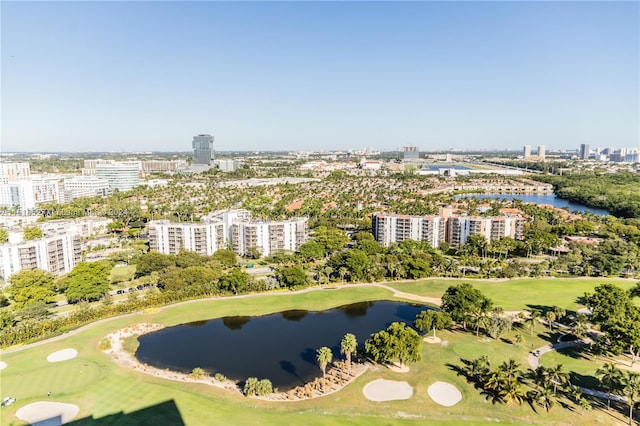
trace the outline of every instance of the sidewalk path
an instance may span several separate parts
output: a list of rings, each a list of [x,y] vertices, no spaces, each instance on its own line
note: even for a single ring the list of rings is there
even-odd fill
[[[529,365],[534,369],[538,368],[540,364],[540,357],[546,353],[570,347],[579,346],[593,343],[592,338],[584,338],[586,339],[572,341],[560,342],[544,346],[534,350],[530,354],[528,358]],[[609,399],[613,401],[625,403],[627,402],[627,398],[625,397],[593,389],[578,386],[582,393],[602,399]]]
[[[378,287],[392,292],[395,297],[439,305],[441,304],[440,298],[425,297],[409,293],[398,292],[397,290],[389,286],[383,284],[373,283],[349,284],[345,283],[325,286],[317,286],[294,291],[270,292],[257,293],[233,296],[219,296],[208,298],[198,299],[194,299],[154,308],[159,311],[167,308],[206,301],[219,300],[228,300],[275,296],[286,296],[311,292],[345,288],[368,287]],[[54,337],[28,344],[7,349],[0,350],[0,355],[9,354],[61,340],[79,333],[85,330],[100,324],[118,319],[124,318],[141,314],[142,311],[101,319],[65,333]]]

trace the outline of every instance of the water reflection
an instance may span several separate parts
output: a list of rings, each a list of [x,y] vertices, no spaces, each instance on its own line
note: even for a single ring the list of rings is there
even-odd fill
[[[368,309],[375,303],[370,301],[368,302],[361,302],[348,305],[338,308],[342,310],[348,317],[353,318],[359,317],[366,316]]]
[[[303,319],[310,312],[306,310],[290,310],[282,312],[282,317],[287,320],[289,321],[293,321],[297,322]]]
[[[233,316],[231,317],[226,317],[222,318],[222,322],[228,329],[233,330],[241,330],[252,318],[248,316]]]
[[[379,301],[358,303],[320,312],[312,311],[294,310],[256,317],[234,316],[197,322],[197,327],[193,323],[170,327],[139,337],[140,344],[135,356],[139,361],[161,369],[167,369],[188,373],[198,366],[212,375],[220,373],[233,380],[242,382],[248,377],[266,378],[272,381],[273,386],[285,391],[320,376],[321,372],[316,362],[316,350],[324,345],[331,348],[334,360],[341,360],[340,341],[346,333],[353,333],[357,338],[360,348],[371,334],[386,328],[392,321],[404,321],[411,326],[418,313],[428,307],[398,302]]]

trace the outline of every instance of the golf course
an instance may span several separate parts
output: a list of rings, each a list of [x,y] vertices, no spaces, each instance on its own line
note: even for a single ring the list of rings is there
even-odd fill
[[[487,355],[493,367],[513,358],[524,371],[528,368],[527,359],[531,350],[548,344],[559,336],[541,322],[531,328],[516,328],[496,340],[459,329],[438,331],[439,344],[421,343],[422,360],[410,365],[410,372],[397,372],[381,365],[375,365],[341,390],[323,397],[300,401],[277,402],[251,398],[215,386],[162,379],[120,366],[115,360],[103,352],[101,345],[107,335],[118,330],[144,323],[158,324],[166,327],[184,323],[228,316],[257,316],[295,309],[320,311],[356,302],[382,300],[424,302],[428,298],[438,299],[450,285],[469,282],[506,311],[520,311],[534,308],[559,306],[570,312],[582,308],[581,298],[599,284],[612,283],[627,290],[636,284],[631,280],[596,278],[540,278],[498,281],[483,280],[441,279],[341,286],[326,288],[316,287],[295,292],[288,291],[190,301],[96,322],[56,338],[20,347],[8,348],[0,353],[0,361],[7,364],[0,372],[1,397],[16,397],[16,403],[1,409],[0,424],[5,425],[28,424],[16,416],[19,409],[35,402],[57,402],[78,406],[79,412],[69,424],[157,425],[172,424],[201,425],[227,424],[242,425],[334,425],[445,424],[457,425],[514,424],[601,425],[628,424],[624,404],[607,411],[606,402],[591,398],[593,408],[584,413],[569,400],[559,396],[557,404],[547,411],[537,405],[494,403],[458,372],[463,360]],[[598,384],[592,374],[601,364],[574,351],[556,352],[541,357],[541,363],[548,366],[562,363],[565,370],[578,372],[585,383]],[[407,382],[413,390],[407,399],[378,402],[365,398],[362,391],[368,383],[379,379]],[[437,382],[453,385],[462,395],[461,401],[451,406],[438,405],[430,396],[428,388]],[[344,359],[339,353],[334,353],[333,362]],[[522,341],[514,344],[514,334],[520,334]],[[340,343],[327,341],[328,346]]]

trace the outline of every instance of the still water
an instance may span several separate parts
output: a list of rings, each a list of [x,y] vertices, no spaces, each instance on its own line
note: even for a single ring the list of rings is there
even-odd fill
[[[419,312],[428,308],[424,306],[390,301],[356,303],[325,311],[312,311],[296,310],[256,317],[241,316],[227,317],[178,325],[139,337],[140,344],[135,356],[139,361],[158,368],[188,373],[195,367],[203,368],[208,374],[222,373],[230,379],[242,381],[249,377],[267,378],[272,381],[273,386],[285,391],[319,377],[321,372],[316,362],[316,350],[323,346],[331,347],[335,360],[340,359],[340,342],[345,333],[355,333],[360,347],[364,347],[364,341],[373,333],[386,328],[391,322],[402,321],[411,325]]]
[[[575,203],[559,198],[554,194],[499,194],[484,193],[480,194],[463,194],[456,196],[462,198],[475,197],[479,199],[496,199],[500,200],[504,199],[509,200],[518,199],[524,202],[528,202],[540,204],[547,204],[559,208],[563,208],[567,207],[571,211],[588,212],[599,215],[608,215],[609,213],[605,210],[595,208],[591,208],[580,204]]]

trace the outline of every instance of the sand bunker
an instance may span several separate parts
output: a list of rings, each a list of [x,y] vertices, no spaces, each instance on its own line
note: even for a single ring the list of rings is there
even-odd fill
[[[441,339],[438,337],[429,336],[423,338],[423,341],[430,344],[436,344],[441,342]]]
[[[397,400],[403,400],[411,398],[413,394],[413,389],[407,382],[401,381],[394,381],[381,379],[377,379],[369,383],[364,387],[363,392],[364,396],[369,400],[379,402]]]
[[[75,405],[64,403],[39,401],[34,403],[29,404],[17,410],[16,415],[19,419],[23,420],[35,426],[57,426],[71,421],[79,414],[79,407]]]
[[[454,385],[444,382],[434,382],[428,389],[428,393],[432,400],[438,404],[448,407],[452,406],[456,404],[461,401],[462,397],[461,393]]]
[[[0,370],[2,370],[6,368],[7,367],[7,363],[3,362],[0,362]]]
[[[58,362],[67,360],[72,359],[76,357],[78,353],[77,350],[73,349],[65,349],[53,353],[48,356],[47,359],[48,362]]]

